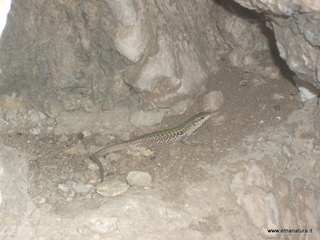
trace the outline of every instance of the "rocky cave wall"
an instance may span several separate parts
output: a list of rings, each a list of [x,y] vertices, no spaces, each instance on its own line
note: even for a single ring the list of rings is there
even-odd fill
[[[267,5],[263,2],[236,1],[245,7],[256,11],[250,11],[240,7],[232,1],[191,1],[187,3],[178,1],[133,1],[129,0],[113,1],[29,1],[13,1],[6,28],[2,36],[0,48],[1,78],[1,95],[18,96],[24,104],[43,110],[49,117],[57,117],[60,112],[81,109],[88,110],[97,104],[104,110],[112,111],[116,106],[127,105],[148,110],[156,108],[171,110],[178,106],[178,110],[172,114],[181,113],[193,104],[193,99],[204,91],[206,84],[219,69],[215,61],[227,56],[232,65],[237,66],[250,63],[250,54],[270,48],[270,41],[274,41],[272,35],[267,36],[265,28],[270,28],[273,32],[280,55],[299,78],[319,88],[319,7],[316,1],[269,1]]]

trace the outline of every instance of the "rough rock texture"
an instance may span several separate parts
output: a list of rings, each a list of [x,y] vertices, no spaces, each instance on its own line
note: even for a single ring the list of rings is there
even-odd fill
[[[320,65],[320,52],[319,48],[320,44],[320,2],[315,0],[306,1],[300,0],[279,0],[263,1],[265,0],[250,1],[234,0],[243,6],[264,13],[268,20],[270,26],[274,33],[281,58],[285,59],[290,69],[296,73],[300,79],[310,82],[320,90],[320,77],[319,73]]]
[[[56,117],[63,111],[71,111],[82,109],[88,112],[96,103],[104,110],[111,111],[120,106],[126,106],[134,111],[142,108],[148,110],[161,107],[167,110],[167,114],[176,114],[185,111],[194,103],[193,99],[205,91],[212,75],[220,71],[217,63],[228,52],[228,60],[236,67],[253,64],[252,53],[270,49],[269,43],[274,40],[263,26],[265,21],[274,34],[279,52],[290,68],[301,79],[307,81],[320,88],[318,72],[319,64],[319,26],[318,13],[319,3],[315,1],[237,1],[242,5],[261,13],[259,14],[242,8],[232,1],[170,1],[144,0],[72,2],[63,0],[39,2],[30,0],[26,1],[14,1],[8,17],[8,22],[0,43],[1,86],[0,93],[8,95],[16,94],[26,100],[33,106],[40,108],[51,117]]]
[[[220,35],[215,33],[217,28],[209,22],[212,1],[191,1],[186,4],[182,1],[106,1],[74,2],[60,0],[40,2],[29,0],[28,2],[13,1],[6,28],[1,40],[0,53],[0,63],[2,67],[1,93],[10,95],[14,92],[25,97],[37,107],[44,107],[45,102],[51,105],[61,106],[61,111],[83,108],[88,109],[93,103],[99,103],[104,110],[111,110],[120,104],[134,106],[138,103],[138,92],[146,104],[145,107],[152,108],[156,106],[169,108],[180,100],[193,98],[205,90],[205,84],[213,70],[217,58],[214,49],[218,39],[222,43]],[[219,48],[223,49],[223,44]]]
[[[117,50],[124,56],[135,64],[131,67],[126,69],[124,80],[143,96],[144,100],[149,101],[154,105],[167,108],[173,105],[177,100],[195,97],[204,90],[204,84],[212,70],[211,69],[214,65],[214,53],[211,49],[216,43],[207,33],[212,32],[214,28],[209,24],[211,1],[191,1],[187,3],[176,1],[155,1],[148,4],[144,0],[136,1],[126,0],[123,5],[122,1],[107,1],[109,7],[119,21],[112,39]],[[189,15],[186,15],[187,12],[193,12]],[[154,23],[148,20],[153,19]]]
[[[1,216],[0,221],[1,229],[0,238],[3,238],[4,233],[8,236],[16,235],[18,226],[23,226],[28,225],[28,216],[31,214],[35,207],[28,195],[28,188],[30,187],[27,175],[28,169],[26,159],[31,159],[31,155],[23,153],[18,153],[13,149],[0,143],[1,150],[0,155],[0,182],[1,180],[0,189],[0,214]]]
[[[46,104],[61,106],[61,110],[72,110],[92,105],[92,100],[97,103],[102,102],[102,107],[106,109],[113,109],[115,101],[118,102],[131,95],[125,85],[114,76],[126,65],[126,59],[113,48],[111,36],[113,26],[107,6],[103,1],[78,2],[60,1],[31,1],[13,1],[11,11],[9,12],[7,25],[1,39],[0,51],[1,75],[1,93],[10,95],[14,92],[38,107],[42,107]]]

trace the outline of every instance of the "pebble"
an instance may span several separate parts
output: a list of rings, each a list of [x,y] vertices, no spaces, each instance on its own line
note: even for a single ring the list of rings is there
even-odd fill
[[[92,133],[87,129],[83,130],[81,133],[84,135],[82,136],[86,138],[92,136]]]
[[[190,98],[188,98],[183,100],[182,100],[177,103],[176,103],[171,107],[171,111],[173,111],[169,114],[172,115],[178,115],[178,114],[180,115],[186,112],[189,107],[193,105],[194,105],[194,99]]]
[[[33,128],[29,130],[30,134],[36,135],[40,135],[41,133],[41,128],[37,127],[36,127],[34,128]]]
[[[151,177],[149,173],[141,171],[132,171],[127,175],[126,180],[127,181],[129,185],[133,186],[146,187],[150,185],[151,181]]]
[[[236,67],[240,66],[239,60],[239,56],[237,52],[235,51],[234,51],[230,53],[228,57],[230,62],[232,66]]]
[[[275,94],[277,93],[273,94],[272,99],[276,100],[280,100],[286,98],[281,94]]]
[[[74,190],[77,194],[86,195],[93,189],[93,185],[89,184],[78,183],[74,186],[73,190],[74,188]]]
[[[89,184],[77,183],[74,181],[68,181],[68,182],[61,184],[58,185],[58,188],[62,191],[66,193],[69,193],[70,196],[74,196],[76,194],[86,195],[94,188],[93,185]]]
[[[222,92],[220,91],[212,91],[204,96],[203,101],[203,109],[206,111],[213,111],[219,109],[222,104],[224,100],[224,97]]]
[[[40,119],[38,114],[34,109],[30,109],[32,110],[29,110],[29,119],[33,122],[39,122],[39,118]]]
[[[119,181],[116,180],[112,182],[105,182],[97,187],[96,192],[100,195],[106,197],[114,197],[120,195],[124,193],[128,190],[129,186],[126,183]]]
[[[45,102],[44,105],[44,111],[49,117],[54,118],[58,116],[63,110],[61,103],[59,100],[56,99],[49,102]]]

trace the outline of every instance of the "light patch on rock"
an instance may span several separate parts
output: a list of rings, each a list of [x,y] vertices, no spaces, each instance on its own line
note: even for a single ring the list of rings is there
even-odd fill
[[[144,52],[147,47],[147,43],[149,38],[147,33],[147,29],[144,17],[140,16],[136,24],[126,27],[122,27],[120,24],[112,38],[115,46],[118,51],[125,57],[131,61],[135,63],[140,59]]]
[[[255,87],[268,83],[263,79],[259,78],[255,78],[251,80],[253,81],[251,82],[253,82]]]
[[[94,218],[90,219],[88,226],[93,232],[106,233],[110,233],[118,228],[117,223],[118,225],[118,218],[116,217],[106,217],[108,218],[102,217],[104,218]],[[91,238],[94,239],[96,238]]]
[[[130,123],[131,123],[135,126],[147,125],[148,126],[156,124],[161,122],[164,116],[165,112],[165,110],[160,110],[146,111],[140,110],[142,111],[136,111],[131,114],[129,118]]]

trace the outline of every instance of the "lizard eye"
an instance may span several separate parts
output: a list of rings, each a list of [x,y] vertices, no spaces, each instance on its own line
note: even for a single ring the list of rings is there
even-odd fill
[[[182,135],[184,133],[182,131],[178,131],[177,134],[178,135]]]

